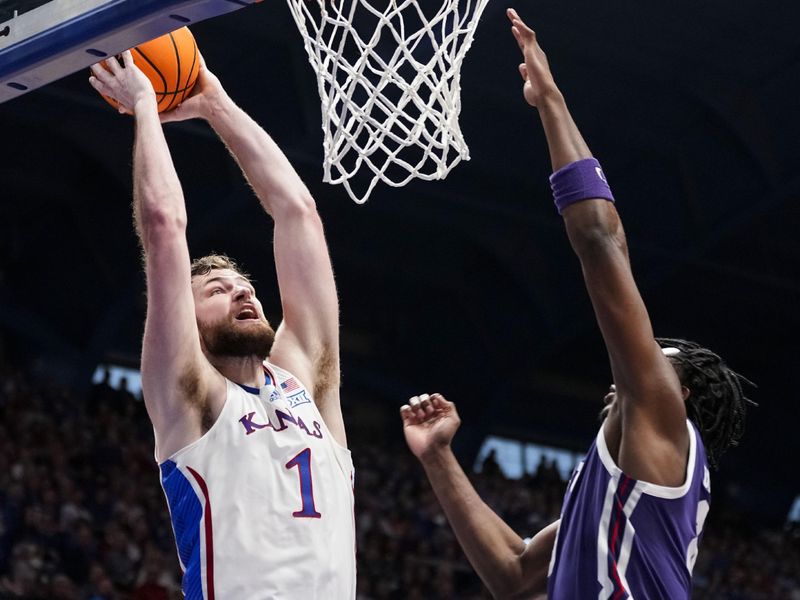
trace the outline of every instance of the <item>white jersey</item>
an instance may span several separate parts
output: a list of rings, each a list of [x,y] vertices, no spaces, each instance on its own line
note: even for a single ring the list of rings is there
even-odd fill
[[[162,487],[167,499],[183,575],[182,588],[187,600],[354,600],[356,589],[353,465],[349,451],[333,439],[308,391],[291,373],[265,362],[267,384],[258,390],[227,381],[227,399],[216,422],[201,438],[172,455],[160,465]]]

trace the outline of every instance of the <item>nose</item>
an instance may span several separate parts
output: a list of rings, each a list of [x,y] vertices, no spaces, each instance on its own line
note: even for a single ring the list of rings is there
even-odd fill
[[[235,299],[239,300],[242,299],[249,299],[252,297],[252,293],[249,287],[243,286],[238,286],[235,293]]]

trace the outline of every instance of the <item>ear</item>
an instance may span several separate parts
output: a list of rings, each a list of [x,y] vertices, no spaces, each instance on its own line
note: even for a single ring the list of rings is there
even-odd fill
[[[688,399],[691,394],[691,390],[685,386],[681,386],[682,397],[684,401],[684,402]]]

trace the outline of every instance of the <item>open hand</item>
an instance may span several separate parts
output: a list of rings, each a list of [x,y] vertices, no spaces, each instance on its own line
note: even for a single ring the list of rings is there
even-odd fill
[[[443,448],[449,446],[455,433],[460,425],[460,420],[454,403],[447,401],[441,394],[435,393],[431,395],[425,394],[412,397],[407,405],[401,406],[400,413],[403,423],[405,437],[408,445],[413,454],[421,459],[430,453]]]
[[[512,25],[512,32],[523,55],[524,62],[519,65],[519,71],[524,83],[523,92],[525,99],[531,106],[540,107],[545,100],[552,97],[558,97],[560,93],[554,81],[546,55],[539,45],[534,31],[525,24],[514,9],[507,9],[507,15]]]
[[[92,77],[90,75],[89,81],[93,88],[101,94],[111,97],[119,103],[119,113],[134,114],[138,103],[142,101],[155,103],[155,93],[149,79],[134,63],[130,50],[121,53],[123,65],[114,57],[91,66]]]

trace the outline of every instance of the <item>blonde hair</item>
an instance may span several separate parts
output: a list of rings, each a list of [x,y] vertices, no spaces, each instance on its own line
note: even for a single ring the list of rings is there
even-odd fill
[[[193,260],[191,264],[191,277],[205,275],[214,270],[229,269],[234,271],[246,279],[250,280],[250,275],[243,271],[235,261],[224,254],[219,254],[213,253]]]

